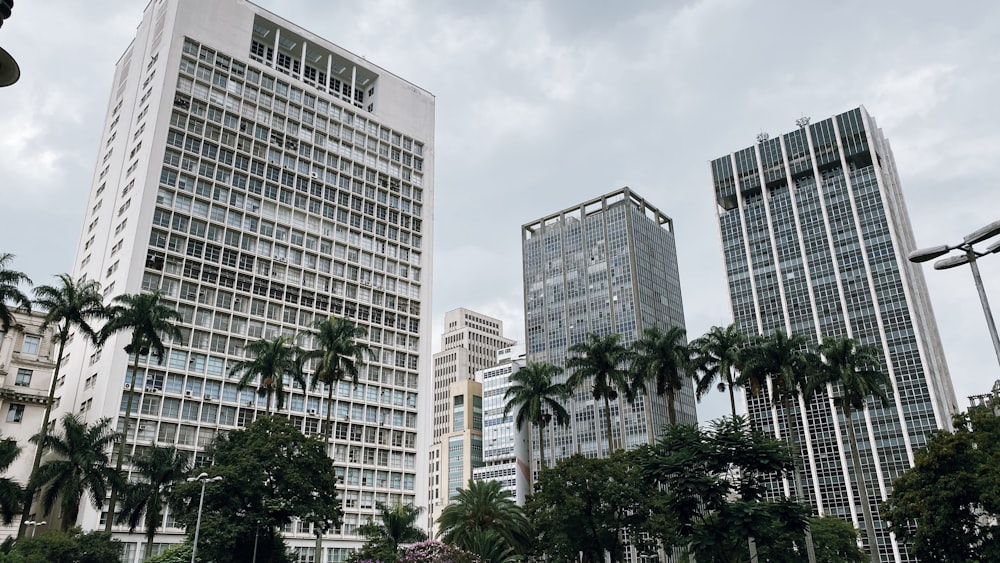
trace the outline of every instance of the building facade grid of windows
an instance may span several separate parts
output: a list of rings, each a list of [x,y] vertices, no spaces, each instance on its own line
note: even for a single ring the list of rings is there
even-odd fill
[[[892,154],[887,141],[863,107],[813,124],[801,119],[797,130],[772,138],[762,136],[757,144],[710,162],[734,320],[748,333],[768,334],[776,330],[803,335],[815,343],[824,337],[851,337],[884,351],[883,367],[892,378],[891,405],[884,409],[872,402],[850,422],[855,425],[866,484],[876,519],[877,551],[883,561],[909,561],[911,557],[890,532],[877,510],[891,489],[892,480],[913,464],[913,450],[924,445],[932,430],[949,427],[956,403],[922,274],[905,260],[908,252],[915,248]],[[862,526],[843,417],[825,392],[788,413],[773,407],[763,394],[745,398],[753,426],[783,436],[794,415],[804,465],[805,493],[817,512],[840,517]],[[775,483],[773,494],[788,494],[789,482]]]
[[[296,334],[302,347],[314,344],[305,334],[314,321],[333,315],[349,318],[363,327],[373,355],[362,368],[358,384],[338,384],[328,405],[325,388],[303,389],[286,382],[291,393],[285,407],[293,424],[309,435],[317,433],[328,406],[335,416],[329,451],[344,482],[345,524],[326,538],[346,548],[360,544],[356,528],[375,515],[375,502],[425,503],[426,493],[415,485],[426,478],[427,454],[417,430],[421,401],[429,399],[430,381],[417,376],[429,365],[429,329],[433,134],[432,95],[252,4],[229,0],[208,5],[168,0],[149,4],[135,40],[117,65],[102,143],[109,157],[98,162],[73,275],[101,281],[108,298],[124,292],[157,291],[181,314],[181,338],[168,342],[162,364],[141,357],[127,449],[134,453],[157,441],[191,451],[197,464],[207,462],[202,451],[219,432],[244,426],[265,412],[263,401],[250,390],[237,390],[229,369],[251,340]],[[87,417],[114,416],[124,412],[123,384],[129,360],[112,341],[99,356],[78,341],[72,359],[91,358],[85,371],[110,374],[107,379],[80,378],[79,396],[92,402]],[[312,549],[314,538],[308,529],[293,525],[288,542]],[[80,523],[92,527],[107,515],[83,511]],[[330,90],[330,76],[350,86],[350,96]],[[267,58],[258,55],[258,43],[268,45]],[[322,67],[325,83],[309,69]]]

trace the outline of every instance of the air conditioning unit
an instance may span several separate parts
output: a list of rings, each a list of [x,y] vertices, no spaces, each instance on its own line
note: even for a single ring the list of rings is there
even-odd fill
[[[124,390],[129,391],[127,390],[131,390],[131,384],[127,383],[125,383],[124,386]]]
[[[147,386],[146,388],[145,386],[145,392],[150,393],[156,392],[157,390],[156,388],[151,386]]]
[[[144,425],[140,425],[136,428],[138,432],[142,432],[146,430],[146,426]]]
[[[203,397],[204,400],[212,400],[213,398],[214,397],[210,394],[205,394]]]
[[[317,410],[315,409],[308,409],[307,413],[310,415],[314,415],[317,414]]]
[[[191,390],[185,390],[184,392],[184,396],[187,397],[192,397],[193,395],[193,391]]]
[[[251,400],[247,401],[246,400],[245,406],[249,406],[247,407],[253,406],[253,401]]]

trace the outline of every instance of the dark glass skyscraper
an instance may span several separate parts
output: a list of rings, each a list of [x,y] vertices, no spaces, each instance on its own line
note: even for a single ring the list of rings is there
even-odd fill
[[[921,270],[905,260],[915,245],[891,149],[872,119],[862,107],[813,124],[800,118],[797,130],[772,138],[761,135],[756,144],[710,162],[733,316],[747,333],[769,334],[776,330],[800,334],[816,342],[825,337],[849,336],[884,351],[884,368],[891,378],[890,404],[886,409],[873,402],[852,417],[873,513],[880,556],[883,561],[912,561],[878,514],[895,478],[912,465],[914,451],[924,445],[931,431],[948,427],[957,405]],[[800,401],[791,414],[773,406],[764,395],[747,397],[748,413],[754,426],[783,437],[790,415],[797,417],[806,497],[820,514],[838,516],[864,528],[844,420],[830,396],[823,392],[806,404]],[[776,484],[776,493],[790,488],[788,483]]]
[[[672,220],[629,189],[624,188],[522,226],[527,360],[563,366],[569,346],[586,340],[589,333],[603,334],[620,333],[625,344],[631,343],[646,327],[684,326],[683,311]],[[592,457],[607,455],[602,402],[594,400],[589,389],[579,389],[566,405],[573,419],[568,428],[551,426],[552,438],[546,440],[552,462],[579,452]],[[652,441],[667,422],[665,399],[653,395],[639,398],[633,405],[620,398],[611,405],[615,442],[629,448]],[[675,398],[679,423],[696,423],[693,389],[686,387]]]

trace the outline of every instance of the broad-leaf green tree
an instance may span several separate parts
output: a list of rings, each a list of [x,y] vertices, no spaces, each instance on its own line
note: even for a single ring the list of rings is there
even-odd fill
[[[180,339],[181,333],[175,323],[181,320],[181,315],[171,306],[164,302],[159,292],[150,293],[128,294],[117,296],[107,311],[107,321],[101,329],[100,338],[103,343],[114,334],[121,332],[130,332],[128,342],[124,347],[125,351],[132,356],[133,362],[126,390],[127,397],[122,434],[123,442],[119,449],[115,463],[115,472],[121,473],[130,429],[132,406],[134,401],[141,356],[154,355],[161,363],[165,350],[161,336],[166,336],[172,339]],[[112,483],[108,514],[113,516],[117,507],[119,488]],[[108,517],[104,531],[110,532],[115,518]]]
[[[54,457],[40,466],[31,482],[34,487],[44,487],[41,499],[44,513],[49,515],[58,500],[61,511],[60,529],[66,531],[76,522],[82,497],[88,492],[92,503],[97,510],[103,507],[108,488],[122,482],[120,473],[109,467],[109,450],[121,437],[111,426],[111,418],[102,418],[90,426],[70,414],[61,417],[62,434],[47,434],[43,437],[39,434],[32,438],[41,448],[51,452]]]
[[[894,481],[892,494],[883,506],[885,515],[898,536],[912,545],[912,552],[919,560],[946,563],[1000,561],[1000,535],[997,531],[997,522],[1000,518],[1000,419],[986,406],[955,417],[953,432],[942,431],[934,434],[923,448],[915,452],[914,466]]]
[[[741,363],[741,356],[748,342],[747,336],[741,332],[735,323],[725,327],[714,326],[706,333],[690,343],[694,370],[701,374],[697,384],[697,396],[699,400],[715,386],[720,392],[728,392],[730,401],[732,416],[737,416],[737,411],[734,388],[738,386],[738,370]]]
[[[625,532],[633,539],[632,546],[648,558],[656,554],[656,544],[644,540],[648,524],[654,515],[650,504],[652,488],[647,485],[631,451],[617,451],[608,458],[589,458],[576,454],[562,460],[552,468],[541,474],[535,492],[526,502],[526,510],[535,535],[535,556],[546,561],[579,561],[581,553],[584,563],[603,563],[609,553],[612,561],[622,561],[625,553]]]
[[[31,285],[31,281],[24,273],[8,268],[15,255],[8,253],[0,253],[0,327],[3,332],[8,332],[13,322],[13,309],[20,308],[26,311],[31,309],[31,300],[19,289],[19,285]]]
[[[54,337],[58,345],[56,361],[49,387],[48,400],[45,406],[40,434],[43,441],[48,431],[55,394],[65,356],[65,347],[74,331],[97,344],[98,335],[90,323],[104,317],[103,297],[98,282],[85,280],[77,281],[65,273],[58,276],[59,283],[52,286],[46,285],[34,287],[35,303],[46,312],[41,328],[43,332],[50,326],[56,326]],[[22,511],[22,521],[17,535],[22,538],[28,529],[24,523],[29,520],[36,491],[29,485],[25,495]],[[41,463],[42,448],[36,448],[30,475],[34,475]]]
[[[41,532],[33,537],[25,537],[16,542],[11,552],[9,561],[0,557],[0,561],[14,563],[105,563],[121,561],[124,544],[107,532],[99,531],[84,532],[78,527],[74,527],[67,532],[51,531]]]
[[[569,424],[570,416],[561,402],[569,396],[572,390],[567,384],[554,382],[554,378],[562,372],[562,368],[546,363],[530,363],[511,375],[509,379],[510,384],[504,396],[505,404],[503,414],[505,418],[512,410],[517,409],[514,420],[517,429],[521,430],[526,423],[535,424],[538,429],[538,438],[540,465],[540,472],[546,469],[545,455],[544,434],[545,427],[554,420],[557,425],[564,426]]]
[[[314,525],[320,533],[341,525],[342,512],[333,460],[327,455],[325,443],[318,438],[305,436],[284,417],[270,416],[260,418],[243,429],[220,436],[208,452],[213,458],[213,466],[193,469],[223,479],[206,484],[198,552],[205,560],[220,563],[240,563],[252,560],[255,535],[259,532],[258,561],[278,560],[285,547],[276,530],[292,521],[293,517]],[[177,521],[186,526],[191,536],[194,532],[202,483],[185,481],[174,486],[171,503]]]
[[[20,484],[9,478],[3,476],[0,480],[0,516],[4,525],[9,524],[13,519],[24,495],[24,490]],[[10,466],[16,460],[22,449],[13,438],[6,438],[0,441],[0,474],[5,474]]]
[[[795,498],[801,502],[806,502],[802,480],[802,469],[799,464],[801,449],[798,438],[797,421],[798,417],[792,404],[798,404],[800,395],[805,392],[817,368],[818,360],[809,342],[799,334],[788,335],[779,329],[767,337],[753,339],[747,350],[741,382],[747,386],[753,394],[764,392],[770,379],[772,393],[770,398],[772,405],[779,406],[787,422],[786,440],[792,451],[795,463],[792,470]],[[809,563],[815,563],[816,559],[811,534],[806,527],[805,544]]]
[[[278,336],[272,339],[262,339],[248,343],[244,349],[250,359],[239,361],[233,364],[230,370],[230,375],[240,377],[236,388],[243,389],[258,379],[258,393],[265,397],[265,413],[270,413],[271,396],[275,397],[275,412],[284,407],[286,392],[284,386],[284,378],[286,374],[302,386],[306,384],[299,359],[304,352],[292,343],[289,336]]]
[[[517,505],[509,492],[502,489],[502,484],[497,481],[480,481],[470,480],[466,488],[459,488],[456,497],[444,508],[438,520],[442,541],[470,551],[473,534],[483,530],[492,530],[501,536],[511,548],[522,554],[525,550],[530,536],[529,525],[522,508]]]
[[[611,401],[617,400],[620,394],[630,393],[629,376],[629,365],[630,353],[627,347],[621,343],[621,334],[612,334],[601,336],[591,332],[585,342],[576,343],[568,349],[572,355],[565,361],[565,367],[572,372],[568,383],[574,390],[589,384],[593,399],[604,402],[604,413],[609,453],[615,451],[611,411]]]
[[[891,384],[889,377],[881,368],[882,353],[876,348],[864,345],[851,338],[829,338],[824,338],[819,350],[821,361],[814,376],[809,382],[808,395],[831,384],[835,403],[839,406],[847,429],[852,460],[855,485],[859,493],[870,554],[872,562],[876,563],[880,560],[867,486],[859,452],[854,424],[853,413],[862,412],[868,399],[876,399],[883,407],[890,404],[885,391]]]
[[[679,425],[668,428],[654,445],[638,449],[634,454],[642,470],[648,493],[655,498],[654,506],[658,507],[650,521],[648,533],[660,540],[666,549],[674,548],[689,551],[698,561],[746,562],[748,537],[756,537],[762,552],[777,538],[790,534],[800,535],[806,528],[807,508],[791,500],[765,501],[768,480],[791,468],[793,458],[786,445],[779,440],[751,430],[745,418],[734,417],[716,420],[708,430],[692,425]]]
[[[328,392],[325,419],[325,435],[328,441],[332,435],[332,409],[334,389],[339,381],[349,380],[357,384],[360,368],[370,351],[369,347],[359,340],[367,336],[366,329],[345,318],[332,316],[314,323],[315,349],[305,354],[306,359],[315,359],[312,376],[313,387],[320,383],[327,385]]]
[[[685,328],[673,326],[665,330],[655,327],[646,328],[641,335],[632,345],[632,372],[631,395],[646,393],[648,385],[652,387],[656,395],[665,397],[670,426],[677,425],[675,398],[678,391],[682,390],[691,372],[689,362],[689,351],[685,341]]]
[[[188,457],[171,446],[167,447],[154,445],[143,454],[135,457],[132,462],[134,472],[138,475],[138,480],[130,483],[125,487],[119,515],[119,523],[127,523],[131,533],[142,523],[146,537],[144,559],[148,559],[152,554],[155,533],[163,521],[163,510],[167,503],[169,492],[173,486],[187,476],[189,469]]]

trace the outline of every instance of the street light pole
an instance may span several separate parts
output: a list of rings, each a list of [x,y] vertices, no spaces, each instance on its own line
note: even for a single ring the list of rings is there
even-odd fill
[[[39,521],[30,520],[23,523],[26,525],[32,527],[31,538],[34,538],[37,527],[45,525],[48,523],[45,521]]]
[[[209,478],[207,473],[203,472],[196,477],[191,477],[187,479],[188,482],[201,481],[201,489],[199,505],[197,514],[195,534],[193,540],[191,563],[195,563],[200,529],[200,523],[204,500],[205,490],[207,483],[221,481],[223,477],[219,476]]]
[[[1000,241],[995,242],[981,252],[974,249],[973,244],[995,237],[1000,233],[1000,221],[995,221],[964,237],[961,243],[954,245],[944,245],[916,250],[908,256],[909,261],[916,263],[924,262],[944,255],[954,250],[959,250],[963,253],[937,261],[934,265],[935,270],[943,270],[965,264],[969,264],[982,306],[998,363],[1000,363],[1000,340],[977,262],[978,258],[995,253],[1000,252]]]

